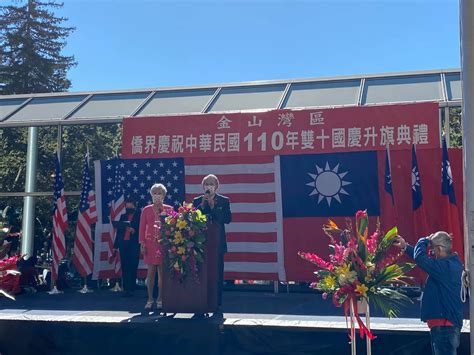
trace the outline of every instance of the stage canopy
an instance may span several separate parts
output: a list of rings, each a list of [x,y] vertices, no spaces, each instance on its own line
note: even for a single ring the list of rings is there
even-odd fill
[[[430,101],[439,102],[440,107],[461,106],[461,82],[459,69],[450,69],[384,74],[361,75],[327,78],[304,79],[208,85],[200,86],[111,91],[54,93],[0,96],[0,127],[41,126],[108,123],[120,123],[124,117],[137,116],[151,116],[204,113],[255,111],[277,109],[312,108],[377,105],[382,104],[423,102]]]

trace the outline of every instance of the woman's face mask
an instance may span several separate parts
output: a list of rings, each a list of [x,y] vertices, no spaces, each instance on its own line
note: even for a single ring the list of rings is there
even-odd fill
[[[152,193],[152,199],[154,204],[161,204],[163,202],[164,198],[164,197],[163,193],[159,192],[157,193]]]

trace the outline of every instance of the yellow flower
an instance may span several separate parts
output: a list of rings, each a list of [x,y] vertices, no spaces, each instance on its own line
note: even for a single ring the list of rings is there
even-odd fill
[[[348,284],[350,284],[354,282],[357,276],[356,272],[354,271],[350,271],[350,266],[349,264],[345,264],[336,268],[335,271],[337,278],[338,281],[341,286]]]
[[[182,219],[178,220],[177,225],[178,228],[180,229],[184,229],[187,225],[187,224],[186,220],[180,220]]]
[[[355,290],[360,294],[365,297],[367,297],[367,295],[368,287],[364,284],[358,284]]]
[[[185,253],[186,248],[184,247],[178,247],[178,249],[177,253],[181,255]]]
[[[183,237],[181,233],[182,232],[176,231],[174,240],[175,244],[179,244],[183,241]]]
[[[336,279],[332,276],[328,276],[323,279],[323,281],[324,285],[329,289],[331,289],[335,288],[336,284]]]
[[[341,266],[340,266],[335,269],[336,274],[339,275],[347,275],[350,271],[350,266],[349,264],[345,264]]]

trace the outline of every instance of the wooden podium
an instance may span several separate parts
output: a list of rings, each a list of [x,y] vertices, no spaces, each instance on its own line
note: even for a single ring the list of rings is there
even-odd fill
[[[162,311],[166,313],[203,313],[214,312],[217,308],[218,291],[217,282],[217,268],[219,244],[219,226],[213,222],[208,222],[207,237],[204,254],[204,261],[201,265],[198,274],[198,280],[192,275],[188,275],[185,280],[181,282],[173,277],[170,270],[166,267],[163,268],[163,280],[162,301]]]

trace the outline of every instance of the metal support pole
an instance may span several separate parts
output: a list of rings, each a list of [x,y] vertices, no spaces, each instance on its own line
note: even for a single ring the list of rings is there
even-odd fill
[[[22,232],[21,253],[29,256],[33,256],[34,244],[34,235],[35,213],[35,203],[34,196],[27,196],[24,197],[23,217],[22,226]],[[26,170],[25,193],[31,193],[36,191],[36,176],[37,156],[38,134],[38,127],[28,127],[28,134],[27,156],[26,165]]]
[[[474,190],[472,186],[472,182],[474,178],[474,166],[473,162],[474,152],[474,101],[472,95],[474,95],[474,4],[473,0],[460,0],[460,17],[461,51],[462,85],[463,109],[462,113],[463,135],[463,151],[464,173],[464,208],[465,224],[464,228],[465,242],[465,253],[466,265],[471,276],[470,294],[474,296],[474,283],[471,278],[474,274],[474,238]],[[470,337],[470,347],[474,350],[474,333],[471,328]],[[470,314],[474,315],[474,301],[470,297]]]
[[[447,147],[450,148],[450,109],[447,105],[444,109],[444,119],[445,119],[444,123],[445,135]]]

